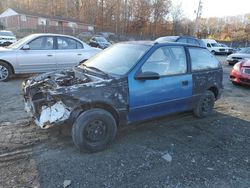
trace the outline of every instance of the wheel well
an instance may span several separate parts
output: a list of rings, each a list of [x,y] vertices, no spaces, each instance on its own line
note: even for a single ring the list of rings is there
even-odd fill
[[[10,63],[4,60],[0,60],[0,62],[2,62],[6,64],[10,67],[13,74],[15,73],[14,68]]]
[[[208,90],[212,91],[216,99],[217,99],[218,95],[218,91],[217,87],[213,86],[212,88],[211,86]]]
[[[103,103],[91,103],[89,104],[85,104],[76,109],[72,114],[72,118],[70,119],[76,119],[80,114],[86,110],[92,109],[94,108],[98,108],[103,109],[109,112],[114,118],[116,122],[117,126],[119,126],[119,116],[117,111],[111,106],[107,104]]]

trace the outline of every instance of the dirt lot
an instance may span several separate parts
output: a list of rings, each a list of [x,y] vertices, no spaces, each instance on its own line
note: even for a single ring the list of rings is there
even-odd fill
[[[35,126],[23,110],[23,105],[20,90],[22,78],[16,78],[7,83],[0,83],[0,187],[63,187],[64,180],[70,180],[70,187],[192,187],[250,187],[250,113],[250,88],[232,85],[228,80],[230,67],[224,63],[224,92],[222,98],[217,102],[213,115],[205,119],[195,119],[191,113],[184,113],[153,121],[124,129],[120,131],[115,142],[105,151],[93,154],[80,153],[76,150],[70,137],[61,134],[61,129],[57,128],[42,130]],[[219,56],[220,60],[224,61],[225,57]]]

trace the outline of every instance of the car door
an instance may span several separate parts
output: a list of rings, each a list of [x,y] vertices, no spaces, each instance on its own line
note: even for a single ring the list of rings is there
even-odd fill
[[[181,46],[164,46],[166,47],[161,47],[155,50],[150,56],[142,65],[141,67],[138,67],[129,74],[129,113],[128,118],[130,122],[138,121],[151,118],[162,115],[185,110],[189,108],[192,95],[192,75],[188,71],[187,60],[184,48]],[[136,79],[137,75],[146,72],[153,72],[159,74],[159,79],[153,80],[149,79],[139,80]]]
[[[57,43],[56,58],[58,69],[69,68],[70,68],[77,65],[83,60],[85,60],[89,58],[87,55],[89,55],[85,51],[83,44],[76,40],[68,37],[60,36],[61,37],[57,37]]]
[[[55,57],[54,41],[54,37],[50,36],[42,36],[34,39],[25,45],[26,47],[25,49],[23,48],[17,51],[17,62],[19,66],[18,67],[18,72],[22,73],[28,73],[45,72],[53,70],[55,70],[57,66],[56,64]]]

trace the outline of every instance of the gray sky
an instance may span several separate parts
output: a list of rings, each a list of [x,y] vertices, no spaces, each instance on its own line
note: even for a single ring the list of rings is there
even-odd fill
[[[243,14],[250,13],[250,0],[202,0],[203,6],[202,13],[202,17],[217,17],[232,16],[241,15]],[[198,10],[197,9],[199,2],[199,0],[172,0],[173,4],[180,2],[182,2],[182,7],[184,11],[185,16],[190,17],[188,18],[194,19],[195,15],[194,10]]]

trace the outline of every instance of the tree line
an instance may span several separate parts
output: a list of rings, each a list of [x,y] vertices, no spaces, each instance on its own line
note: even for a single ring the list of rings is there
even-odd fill
[[[232,17],[216,18],[199,18],[195,20],[191,20],[183,14],[183,8],[181,4],[174,4],[172,0],[0,0],[0,11],[2,12],[7,8],[16,8],[33,12],[54,16],[60,16],[73,18],[82,21],[82,22],[95,25],[96,31],[106,31],[113,32],[121,36],[135,36],[149,39],[153,39],[159,36],[168,35],[193,35],[204,38],[211,37],[219,40],[230,41],[236,40],[241,41],[250,41],[250,14]]]

